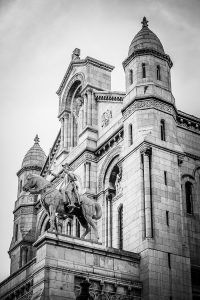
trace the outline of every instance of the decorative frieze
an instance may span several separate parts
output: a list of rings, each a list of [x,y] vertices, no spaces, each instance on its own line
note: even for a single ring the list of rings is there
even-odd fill
[[[124,93],[120,93],[120,94],[112,92],[113,93],[109,92],[99,92],[97,93],[96,91],[95,96],[95,100],[99,102],[105,102],[103,101],[110,102],[108,101],[115,102],[123,102],[123,100],[125,96],[125,94]]]
[[[190,130],[192,131],[200,134],[200,119],[195,118],[193,119],[188,117],[183,114],[184,115],[179,114],[181,115],[178,115],[176,119],[178,126],[185,129]]]
[[[137,110],[144,109],[148,109],[152,108],[157,109],[166,113],[170,114],[175,118],[176,118],[176,114],[175,110],[173,106],[166,103],[162,101],[155,99],[151,99],[153,98],[146,100],[145,99],[139,100],[139,99],[134,101],[134,102],[123,111],[123,115],[124,119],[125,119],[131,115],[131,114]]]
[[[88,282],[88,288],[90,285],[89,292],[90,296],[92,296],[94,300],[95,299],[105,299],[109,300],[114,299],[126,300],[137,299],[141,299],[141,294],[142,286],[141,282],[134,281],[132,282],[120,282],[120,285],[116,282],[108,281],[104,281],[97,279],[90,279],[86,281],[84,277],[80,277],[76,276],[75,279],[75,295],[77,298],[80,292],[80,287],[83,281],[84,282]]]
[[[138,49],[133,52],[128,58],[123,61],[123,63],[122,63],[124,68],[129,64],[131,60],[138,56],[148,55],[152,55],[156,57],[160,58],[166,61],[171,69],[172,65],[173,67],[173,64],[169,56],[170,55],[164,54],[166,53],[162,53],[159,51],[154,50],[156,49],[145,48],[141,48],[143,49]]]
[[[101,157],[117,144],[123,139],[124,133],[123,128],[121,128],[116,134],[112,136],[109,140],[96,150],[95,155],[99,158]]]

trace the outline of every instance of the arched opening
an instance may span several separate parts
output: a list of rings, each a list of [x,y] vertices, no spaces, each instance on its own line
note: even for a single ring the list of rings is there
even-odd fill
[[[19,228],[18,230],[19,226],[17,223],[15,226],[15,231],[14,235],[15,243],[18,239],[18,234]]]
[[[131,68],[129,71],[129,82],[131,86],[133,83],[133,71]]]
[[[72,130],[71,134],[72,138],[71,139],[71,143],[72,147],[78,146],[77,145],[78,141],[78,137],[83,121],[81,118],[84,116],[81,113],[80,115],[80,110],[82,106],[83,102],[80,94],[81,90],[81,86],[78,86],[73,95],[72,100],[72,105],[71,112],[72,110],[71,122],[71,126]]]
[[[118,212],[118,245],[119,249],[123,249],[123,206],[122,203],[119,207]]]
[[[20,180],[20,182],[19,193],[23,192],[22,191],[22,180]]]
[[[162,119],[160,122],[160,131],[161,139],[162,141],[166,141],[165,126],[165,121]]]
[[[157,65],[156,70],[157,80],[161,80],[161,74],[160,69],[160,65]]]
[[[66,233],[68,235],[72,235],[72,225],[71,221],[69,221],[67,222]]]
[[[119,164],[114,164],[111,169],[108,179],[108,186],[105,203],[106,203],[105,211],[106,221],[106,244],[108,247],[112,247],[113,241],[113,222],[117,222],[113,219],[113,205],[114,197],[115,197],[120,194],[122,190],[121,186],[122,172],[121,166],[117,165]]]
[[[193,212],[193,194],[192,189],[193,191],[193,186],[191,182],[187,181],[185,184],[185,189],[186,205],[186,211],[188,214],[192,214]]]
[[[78,220],[76,218],[76,237],[79,237],[80,239],[80,224]]]
[[[146,78],[146,64],[144,63],[142,63],[142,78]]]
[[[133,131],[132,124],[129,124],[128,129],[128,144],[129,146],[133,144]]]

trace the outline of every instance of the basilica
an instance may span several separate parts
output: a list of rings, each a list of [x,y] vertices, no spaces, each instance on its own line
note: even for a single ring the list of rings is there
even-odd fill
[[[82,58],[79,48],[74,49],[69,66],[57,91],[58,98],[60,129],[47,157],[40,146],[39,136],[35,137],[33,145],[26,154],[17,173],[18,179],[17,199],[14,205],[13,234],[9,250],[10,262],[10,276],[0,283],[0,299],[30,299],[75,300],[80,293],[81,282],[88,281],[90,297],[79,299],[162,300],[200,300],[200,118],[188,114],[178,109],[171,89],[171,78],[170,73],[173,63],[156,34],[149,29],[148,20],[144,17],[142,21],[142,27],[130,43],[127,56],[122,63],[124,69],[126,88],[125,92],[111,91],[111,73],[115,67],[89,56]],[[76,216],[63,218],[59,231],[52,231],[49,215],[39,195],[27,192],[23,188],[29,175],[37,174],[59,189],[63,182],[58,181],[66,163],[76,178],[77,194],[101,208],[101,217],[94,219],[95,227],[83,238],[84,229]],[[99,240],[94,229],[97,227]]]

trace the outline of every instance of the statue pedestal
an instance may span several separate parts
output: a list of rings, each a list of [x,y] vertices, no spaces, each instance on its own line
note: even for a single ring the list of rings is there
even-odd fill
[[[85,279],[89,280],[90,284],[90,295],[93,297],[100,294],[111,295],[137,295],[141,295],[141,284],[139,281],[139,268],[140,256],[137,254],[112,248],[107,248],[101,244],[90,240],[84,240],[64,235],[57,235],[48,231],[35,242],[36,252],[36,262],[34,266],[33,287],[33,295],[32,299],[75,299],[80,293],[80,283]]]

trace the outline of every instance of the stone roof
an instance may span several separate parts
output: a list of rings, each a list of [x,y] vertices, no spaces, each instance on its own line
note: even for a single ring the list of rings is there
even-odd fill
[[[128,55],[129,56],[135,51],[141,49],[152,49],[164,54],[164,49],[159,39],[148,27],[148,22],[146,18],[147,17],[144,17],[142,22],[142,28],[135,36],[130,45]]]
[[[46,160],[46,156],[43,150],[40,146],[39,143],[39,139],[37,134],[34,140],[35,143],[34,144],[29,150],[26,154],[23,160],[22,164],[22,168],[25,167],[29,167],[34,166],[43,167],[44,164]]]

